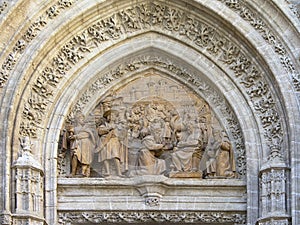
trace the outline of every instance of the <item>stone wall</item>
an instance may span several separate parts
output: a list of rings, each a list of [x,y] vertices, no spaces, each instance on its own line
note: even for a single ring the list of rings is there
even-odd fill
[[[2,224],[78,224],[86,224],[90,222],[175,222],[188,222],[212,224],[299,224],[299,219],[299,84],[300,24],[296,1],[265,1],[259,0],[252,2],[242,0],[180,1],[147,0],[129,1],[89,1],[69,0],[47,1],[0,1],[1,51],[0,64],[1,120],[1,177],[0,192]],[[148,115],[156,115],[165,130],[169,123],[167,112],[174,111],[180,122],[177,126],[170,126],[169,146],[164,139],[162,150],[169,153],[167,160],[157,153],[152,160],[165,163],[167,169],[161,174],[138,174],[122,173],[122,177],[106,177],[104,172],[105,164],[99,155],[101,121],[107,118],[103,105],[108,96],[113,96],[115,100],[122,98],[123,102],[115,101],[115,110],[124,115],[124,122],[107,123],[115,129],[123,124],[129,130],[127,135],[117,135],[133,158],[127,165],[132,171],[136,170],[136,157],[143,148],[143,141],[155,124],[150,116],[140,127],[132,119],[135,106],[150,108],[150,104],[156,105]],[[90,163],[85,163],[77,157],[78,163],[72,163],[75,143],[70,134],[75,127],[75,136],[80,133],[75,118],[79,112],[84,116],[91,132],[96,141]],[[222,142],[222,138],[217,139],[216,129],[228,138],[234,160],[226,176],[224,168],[218,175],[207,167],[212,159],[220,157],[217,144]],[[176,139],[189,128],[187,121],[194,123],[195,130],[185,142]],[[180,157],[184,169],[178,169],[175,157]],[[176,149],[192,152],[187,154],[174,153]],[[162,115],[158,116],[157,105],[163,106]],[[135,138],[140,141],[139,147],[132,147]],[[209,158],[210,150],[216,151],[214,157]],[[116,166],[112,175],[120,175]],[[197,167],[192,167],[192,156],[195,160]],[[207,112],[201,111],[205,105]],[[72,166],[78,170],[72,172]],[[140,210],[139,214],[132,213]]]

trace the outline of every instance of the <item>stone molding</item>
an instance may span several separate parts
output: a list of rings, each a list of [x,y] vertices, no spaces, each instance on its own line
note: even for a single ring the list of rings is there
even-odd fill
[[[104,212],[58,212],[59,221],[59,225],[69,225],[73,223],[79,224],[92,223],[105,223],[109,222],[116,223],[126,223],[149,222],[158,222],[181,223],[218,223],[216,224],[232,223],[238,225],[246,224],[246,215],[242,213],[208,212],[184,212],[186,211],[166,212],[150,211],[140,212],[120,211],[116,212],[110,211]]]
[[[275,34],[275,32],[270,28],[271,26],[254,12],[247,4],[244,0],[218,0],[225,4],[228,7],[239,14],[241,18],[247,22],[260,34],[267,44],[269,44],[274,50],[280,60],[281,63],[286,72],[288,73],[292,80],[295,92],[298,92],[298,102],[300,97],[299,92],[300,92],[300,75],[295,66],[291,57],[288,55],[286,47],[283,44]],[[292,5],[289,5],[297,17],[299,18],[298,12],[292,9],[296,8]]]
[[[163,29],[181,37],[188,43],[190,42],[201,51],[206,51],[209,55],[213,57],[227,70],[229,70],[233,77],[246,92],[261,122],[263,128],[266,141],[270,148],[274,146],[281,148],[283,140],[283,126],[278,104],[276,98],[272,92],[267,80],[264,77],[264,73],[246,53],[222,33],[212,26],[205,23],[193,16],[188,15],[183,11],[178,9],[154,3],[143,5],[138,5],[122,10],[110,17],[98,21],[64,45],[52,60],[51,65],[46,66],[32,85],[31,93],[29,94],[30,98],[25,101],[24,109],[22,113],[23,118],[20,124],[20,135],[35,138],[40,127],[42,127],[42,119],[52,98],[55,94],[62,78],[68,76],[68,71],[100,45],[110,40],[120,40],[124,34],[131,35],[135,32],[157,29]]]
[[[30,25],[27,31],[22,37],[32,36],[27,43],[22,39],[18,40],[14,47],[12,52],[9,53],[5,61],[2,65],[2,70],[0,70],[0,89],[4,86],[10,75],[9,74],[18,60],[21,56],[24,50],[28,45],[46,25],[49,19],[52,20],[61,13],[61,10],[65,10],[75,3],[78,0],[59,0],[58,2],[50,7],[41,15],[37,21]],[[247,3],[242,0],[218,0],[234,11],[240,11],[240,17],[246,21],[250,21],[250,25],[251,25],[257,30],[262,31],[266,31],[266,33],[270,33],[270,29],[267,25],[267,23],[260,18],[253,18],[256,16],[247,5]],[[287,70],[293,81],[295,89],[299,91],[299,74],[295,71],[295,67],[291,61],[289,56],[284,56],[280,56],[283,67]],[[278,55],[286,54],[286,52],[282,44],[278,41],[273,34],[271,39],[263,35],[264,41],[265,39],[268,44],[272,45]],[[297,18],[299,18],[299,13],[295,5],[289,1],[285,0],[288,5]],[[0,7],[0,15],[8,6],[8,4],[5,0]],[[41,22],[41,18],[46,18],[47,21]]]
[[[163,176],[142,176],[129,179],[118,178],[112,179],[95,178],[91,179],[69,178],[62,178],[58,179],[58,203],[57,207],[58,215],[58,224],[97,223],[105,223],[110,222],[115,223],[160,222],[197,223],[201,222],[208,223],[212,222],[221,224],[226,222],[230,222],[236,224],[246,224],[246,211],[245,182],[240,180],[230,180],[226,179],[214,180],[190,180],[170,179]],[[219,207],[206,206],[212,200]],[[212,196],[210,195],[217,188],[223,189]],[[172,190],[176,190],[177,195],[172,194]],[[185,196],[188,190],[191,196]],[[170,209],[171,204],[176,208]],[[74,199],[80,201],[75,203]],[[90,192],[90,196],[85,194]]]
[[[274,147],[274,145],[280,145],[283,138],[282,129],[283,129],[281,121],[278,118],[281,114],[276,105],[277,100],[273,95],[269,95],[271,90],[264,91],[269,88],[269,86],[262,83],[260,88],[259,86],[252,96],[248,93],[251,99],[256,99],[252,101],[255,106],[256,112],[259,112],[261,121],[266,132],[266,139],[276,137],[275,143],[271,144],[270,148]],[[40,121],[34,119],[43,117],[46,114],[48,105],[51,100],[51,94],[46,93],[46,97],[42,95],[36,94],[35,89],[30,93],[32,94],[30,99],[26,99],[26,105],[23,111],[24,121],[23,119],[24,125],[30,136],[35,137],[31,132],[38,132],[42,125]],[[299,74],[295,73],[295,67],[286,50],[278,40],[274,34],[269,37],[263,37],[268,45],[272,45],[281,61],[288,74],[292,77],[294,83],[294,87],[299,93]],[[9,73],[14,70],[13,68],[22,55],[22,53],[26,47],[30,44],[35,37],[32,40],[28,39],[26,43],[21,40],[16,44],[13,52],[17,54],[10,54],[4,64],[5,70],[0,71],[1,81],[4,81],[3,86],[9,77]],[[61,77],[48,78],[47,76],[46,81],[51,89],[52,88],[58,85],[57,79],[61,79]],[[56,9],[51,7],[46,14],[49,18],[48,23],[58,15],[61,11],[56,14]],[[36,20],[38,28],[30,27],[37,32],[40,32],[46,25]],[[235,10],[234,2],[238,4],[247,4],[243,1],[232,1],[232,5],[228,5],[230,1],[226,1],[227,6],[232,9]],[[257,29],[252,23],[257,15],[253,17],[250,10],[251,18],[240,16],[246,21],[249,19],[249,23]],[[275,121],[279,121],[275,127],[270,128],[270,121]],[[46,73],[39,77],[41,79],[36,81],[38,84],[45,75],[46,74],[52,77],[52,74]],[[240,83],[243,84],[246,90],[249,91],[248,84],[243,81]],[[226,62],[224,64],[229,65],[231,71],[235,71],[237,70],[231,67],[232,63]],[[258,98],[254,95],[260,92],[264,94]],[[271,29],[262,31],[258,30],[260,32],[270,31]],[[89,51],[83,48],[79,51]],[[239,78],[240,75],[237,72],[236,76]],[[68,8],[62,8],[62,11],[66,9]],[[69,62],[73,63],[71,58]],[[226,2],[222,0],[222,4]],[[245,64],[241,64],[243,68]],[[252,76],[247,78],[252,79]],[[52,18],[49,17],[53,14]],[[63,2],[69,2],[68,0]],[[273,41],[275,36],[275,42]],[[60,4],[61,1],[57,2]],[[251,9],[246,7],[249,10]]]
[[[10,74],[18,60],[22,57],[24,51],[27,47],[38,35],[41,31],[48,24],[66,9],[71,7],[76,0],[59,0],[54,4],[50,7],[31,24],[29,26],[25,33],[22,34],[20,39],[15,43],[12,51],[8,55],[2,65],[0,71],[0,88],[4,88],[5,84],[9,78]],[[4,2],[0,7],[0,13],[5,10],[8,6],[8,2]]]
[[[299,1],[298,3],[297,0],[292,1],[288,0],[285,0],[285,1],[289,6],[289,8],[293,13],[298,20],[299,22],[300,20],[300,15],[299,11],[297,7],[300,7],[299,5]]]
[[[71,212],[75,210],[83,212],[95,210],[98,211],[108,211],[112,210],[117,211],[150,211],[154,210],[158,211],[182,211],[189,210],[196,211],[235,212],[246,213],[246,182],[238,179],[212,179],[208,180],[194,179],[178,179],[170,178],[160,175],[146,175],[129,178],[111,177],[110,179],[100,178],[91,178],[87,179],[75,178],[58,178],[57,211]]]

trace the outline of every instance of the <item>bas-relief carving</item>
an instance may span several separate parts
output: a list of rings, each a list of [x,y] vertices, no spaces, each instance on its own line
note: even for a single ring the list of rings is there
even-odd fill
[[[153,27],[160,29],[167,29],[174,33],[179,33],[181,38],[193,43],[200,49],[206,49],[208,53],[212,55],[230,69],[243,87],[256,107],[254,108],[259,115],[265,132],[265,137],[270,148],[276,145],[281,149],[281,143],[283,139],[282,122],[280,118],[270,124],[270,118],[278,118],[278,110],[276,104],[265,104],[262,106],[267,107],[267,111],[263,111],[259,110],[260,104],[269,100],[276,102],[271,92],[270,87],[265,81],[259,68],[238,46],[225,37],[222,33],[211,26],[200,21],[192,16],[186,15],[183,11],[167,7],[154,3],[149,3],[125,10],[110,17],[97,22],[81,34],[73,38],[69,43],[65,45],[53,59],[53,63],[45,68],[32,87],[32,95],[37,95],[44,100],[42,104],[47,104],[42,111],[31,107],[30,98],[25,105],[23,114],[35,115],[33,116],[24,116],[20,124],[20,134],[32,137],[36,137],[38,129],[41,123],[39,115],[44,113],[56,88],[62,77],[66,76],[71,67],[85,57],[86,53],[91,51],[99,45],[108,40],[121,38],[122,34],[136,30],[147,29]],[[123,75],[118,73],[116,78],[107,77],[100,86],[106,86],[114,80]],[[9,64],[14,63],[14,57],[10,57]],[[202,28],[200,30],[196,29],[198,25]]]
[[[84,120],[84,115],[80,114],[79,114],[77,115],[76,116],[76,125],[74,129],[70,129],[69,131],[70,135],[69,137],[70,143],[70,150],[72,151],[71,155],[72,155],[71,163],[72,167],[72,176],[74,176],[79,173],[77,171],[78,167],[78,163],[80,163],[81,171],[81,175],[88,177],[90,176],[90,164],[92,164],[94,147],[96,146],[96,142],[94,136],[93,131]]]
[[[111,109],[111,107],[104,106],[104,112],[102,117],[98,123],[97,129],[99,137],[98,146],[95,152],[98,153],[98,162],[103,163],[104,169],[103,176],[108,176],[112,175],[110,167],[115,167],[115,172],[117,176],[122,176],[122,174],[126,173],[128,169],[128,150],[126,122],[124,120],[120,120],[119,115],[119,111]],[[111,98],[109,101],[102,104],[111,104]]]
[[[235,178],[237,174],[235,166],[235,157],[233,153],[232,145],[215,116],[209,105],[203,100],[183,88],[179,83],[155,74],[149,75],[138,79],[116,90],[110,95],[101,100],[97,107],[90,114],[89,119],[85,121],[82,114],[66,122],[65,132],[63,134],[60,149],[61,160],[65,162],[68,155],[72,169],[62,168],[67,163],[60,163],[59,171],[67,176],[104,177],[116,176],[121,177],[129,177],[141,175],[163,175],[171,177],[184,177]]]
[[[217,140],[210,140],[209,142],[210,144],[207,150],[208,159],[206,163],[207,173],[208,177],[227,177],[234,178],[235,176],[234,170],[235,171],[236,171],[235,166],[235,160],[233,151],[232,146],[229,140],[227,135],[224,133],[220,134],[216,133],[211,139],[217,138],[215,139]]]
[[[182,82],[186,82],[192,86],[192,88],[202,94],[211,104],[220,109],[223,120],[228,128],[228,132],[230,133],[234,140],[235,149],[237,162],[237,172],[243,177],[246,173],[245,148],[243,143],[243,139],[239,124],[234,113],[232,111],[228,104],[220,94],[210,85],[206,81],[190,71],[173,63],[168,59],[156,56],[144,56],[132,60],[121,65],[96,79],[84,93],[78,99],[69,116],[70,117],[84,110],[88,106],[95,96],[99,96],[101,90],[109,85],[113,85],[116,80],[128,75],[128,73],[140,70],[146,70],[153,67],[157,67],[168,71],[174,75],[173,78],[182,79]],[[204,117],[199,122],[201,130],[205,129],[206,123]],[[136,95],[135,87],[128,92],[133,96]],[[169,89],[173,89],[177,86],[173,86]],[[199,160],[195,156],[194,161]],[[199,154],[195,154],[196,155],[199,159]],[[203,135],[208,134],[205,131]],[[174,94],[170,96],[176,97]]]
[[[66,225],[74,223],[78,224],[95,223],[144,223],[151,222],[160,223],[164,222],[175,223],[189,223],[205,223],[222,224],[226,223],[238,225],[246,224],[246,215],[237,213],[229,213],[207,212],[163,212],[154,211],[142,212],[135,212],[125,211],[123,212],[90,212],[80,213],[59,212],[58,216],[59,216],[58,222],[62,225]]]

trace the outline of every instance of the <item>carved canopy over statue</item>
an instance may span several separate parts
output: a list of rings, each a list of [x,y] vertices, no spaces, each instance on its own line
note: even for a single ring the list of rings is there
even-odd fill
[[[206,102],[183,88],[173,81],[156,75],[152,75],[134,82],[104,97],[90,114],[84,118],[83,114],[79,112],[71,119],[67,121],[62,136],[59,155],[61,160],[59,164],[60,175],[75,177],[130,177],[144,175],[162,175],[175,178],[236,178],[236,172],[233,145],[215,117],[212,110]]]

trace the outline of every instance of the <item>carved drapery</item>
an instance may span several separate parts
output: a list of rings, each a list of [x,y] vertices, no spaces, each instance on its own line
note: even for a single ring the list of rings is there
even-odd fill
[[[211,172],[216,176],[236,178],[236,171],[241,176],[245,176],[245,168],[244,155],[240,148],[243,144],[241,136],[229,135],[239,142],[234,143],[234,150],[225,148],[228,154],[223,151],[222,139],[226,132],[219,123],[210,106],[201,99],[188,92],[184,85],[151,70],[137,77],[131,82],[126,82],[116,90],[108,90],[115,96],[101,97],[100,104],[93,110],[80,127],[81,133],[76,132],[76,115],[80,115],[83,110],[91,104],[90,100],[94,99],[98,92],[102,90],[101,85],[112,85],[117,76],[113,73],[102,76],[94,82],[82,96],[76,104],[68,118],[63,132],[59,155],[59,174],[65,176],[70,174],[69,165],[71,161],[72,177],[76,176],[77,161],[83,165],[82,172],[85,168],[84,164],[88,164],[88,169],[93,163],[93,157],[86,154],[98,153],[98,160],[95,164],[104,163],[105,172],[97,170],[101,177],[111,175],[109,161],[114,160],[114,163],[121,163],[114,169],[122,167],[122,171],[117,171],[117,175],[127,171],[127,176],[140,175],[145,168],[144,174],[159,174],[164,173],[168,176],[195,177],[202,178],[202,173],[210,162],[215,168]],[[204,95],[214,98],[214,107],[219,104],[225,104],[225,100],[221,97],[204,82],[191,75],[186,70],[185,75],[192,84],[197,83],[206,90]],[[130,62],[131,72],[144,66],[159,65],[166,68],[172,67],[159,58],[146,58],[142,61],[135,60],[135,64]],[[119,78],[126,75],[126,66],[118,68]],[[146,164],[151,164],[150,159],[155,161],[159,164],[157,168],[146,166]],[[235,148],[238,152],[238,169],[236,170]],[[239,127],[235,127],[234,134],[238,134]],[[154,135],[159,135],[158,139],[153,142]],[[231,122],[233,118],[229,116],[226,122]],[[221,162],[228,166],[221,169]],[[76,142],[80,148],[73,147]],[[81,175],[90,176],[89,172]],[[96,170],[97,165],[90,169]],[[149,153],[155,153],[153,158]],[[72,137],[75,130],[75,139]],[[234,115],[230,113],[222,115]],[[142,167],[138,169],[140,162]],[[86,157],[91,158],[88,162]],[[84,131],[86,135],[82,136]]]
[[[264,135],[270,148],[275,146],[280,148],[283,140],[282,121],[279,116],[278,108],[277,103],[268,83],[263,75],[264,73],[248,55],[234,43],[229,40],[226,36],[211,25],[201,21],[193,16],[185,14],[185,12],[172,7],[168,7],[154,3],[139,5],[134,8],[130,7],[113,15],[113,16],[99,21],[80,34],[74,37],[70,42],[66,44],[52,60],[52,64],[45,67],[41,74],[33,84],[30,96],[33,96],[25,101],[23,113],[23,120],[21,121],[20,134],[35,137],[42,121],[41,118],[45,113],[51,99],[55,92],[58,85],[63,77],[67,76],[68,72],[73,66],[86,57],[87,53],[91,52],[100,45],[110,40],[118,40],[123,38],[124,34],[130,35],[140,31],[166,29],[170,32],[178,35],[186,41],[192,43],[200,50],[204,49],[220,63],[232,72],[234,77],[243,88],[250,99],[265,131]]]
[[[243,88],[251,101],[265,131],[265,137],[270,148],[274,146],[281,148],[283,138],[282,127],[282,122],[279,116],[277,103],[268,83],[264,78],[260,69],[238,46],[230,41],[221,33],[211,26],[196,19],[191,16],[186,16],[182,11],[174,9],[176,19],[171,23],[167,16],[161,21],[158,16],[162,14],[170,15],[167,7],[165,8],[155,4],[150,4],[149,9],[142,7],[138,8],[146,18],[138,17],[138,13],[133,9],[129,9],[124,12],[123,11],[109,18],[102,20],[90,27],[84,32],[65,45],[53,60],[53,64],[44,69],[41,76],[37,79],[32,89],[31,98],[27,100],[23,113],[24,117],[20,127],[20,133],[35,137],[42,117],[48,107],[49,101],[55,93],[55,87],[57,87],[61,80],[75,64],[79,62],[90,52],[100,44],[112,39],[116,40],[120,39],[124,33],[129,34],[153,27],[165,28],[174,33],[178,33],[189,42],[193,43],[200,49],[204,49],[226,68],[233,73],[235,78]],[[147,21],[147,14],[149,14],[158,20]],[[134,17],[131,21],[121,20],[127,12],[127,18]],[[201,24],[202,28],[198,31],[195,31],[196,24]],[[112,81],[109,78],[105,80],[108,84]],[[176,28],[178,27],[182,28],[182,30]],[[134,23],[140,24],[135,26]],[[143,13],[144,10],[148,11]]]
[[[34,138],[36,135],[37,130],[41,123],[41,119],[47,110],[52,92],[46,90],[49,88],[51,89],[57,85],[62,76],[66,76],[68,65],[65,70],[61,68],[64,68],[64,64],[62,58],[57,59],[60,60],[60,69],[63,74],[64,75],[53,73],[52,67],[46,68],[42,75],[37,81],[31,95],[32,97],[26,100],[26,105],[23,112],[24,119],[21,126],[21,132]],[[274,127],[270,121],[279,121],[279,112],[275,106],[276,102],[273,95],[269,93],[268,86],[261,81],[256,90],[248,90],[249,88],[254,86],[253,78],[258,78],[260,77],[254,67],[253,74],[247,77],[242,78],[246,81],[241,82],[247,88],[249,96],[250,96],[254,103],[256,112],[260,113],[260,118],[266,132],[266,136],[268,140],[274,139],[275,144],[271,144],[271,146],[277,145],[276,147],[281,144],[282,133],[280,121]],[[10,72],[20,56],[12,54],[8,56],[7,61],[3,64],[1,74],[5,84]],[[295,79],[295,87],[297,87],[297,74],[294,75],[293,70],[288,69],[293,67],[287,56],[285,61],[285,56],[280,53],[283,65],[287,65],[288,70],[292,71],[293,79]],[[74,58],[66,59],[73,64],[74,64],[84,57],[84,51],[88,51],[85,47],[81,47],[79,56],[75,54]],[[49,18],[53,18],[58,14],[54,8],[48,10],[47,14]],[[124,25],[125,29],[129,32],[140,28],[137,26],[130,26]],[[24,49],[24,43],[21,39],[16,46],[20,46],[15,49],[13,53],[19,49]],[[65,54],[63,56],[67,58],[67,53],[72,55],[73,50],[66,48]],[[205,41],[197,41],[200,46],[205,45]],[[39,28],[34,30],[39,31],[44,26],[42,22]],[[119,15],[125,17],[126,13],[122,11]],[[223,46],[219,38],[219,45]],[[126,24],[126,18],[122,21]],[[169,22],[166,19],[165,25]],[[231,66],[231,61],[227,63]],[[105,41],[105,38],[100,41]],[[236,76],[239,76],[238,71]],[[116,37],[115,35],[109,37]],[[280,50],[279,50],[279,52],[285,52]],[[113,23],[115,21],[109,21]],[[216,36],[219,35],[215,33]]]
[[[184,68],[182,68],[174,63],[169,59],[166,60],[160,57],[152,56],[145,56],[130,60],[130,62],[120,65],[96,79],[78,99],[73,108],[69,116],[69,121],[76,113],[81,112],[93,101],[95,96],[99,96],[103,89],[109,86],[113,86],[117,82],[123,78],[136,71],[145,70],[145,69],[154,67],[162,69],[169,72],[175,79],[180,79],[184,82],[188,81],[189,85],[203,96],[205,96],[206,100],[211,103],[211,107],[220,108],[223,119],[230,135],[233,139],[234,151],[236,155],[235,157],[237,161],[237,171],[241,177],[244,177],[246,173],[246,161],[245,151],[241,129],[238,124],[238,122],[225,99],[210,85],[203,79]],[[62,163],[66,163],[60,158],[60,163],[59,170],[61,170]]]

